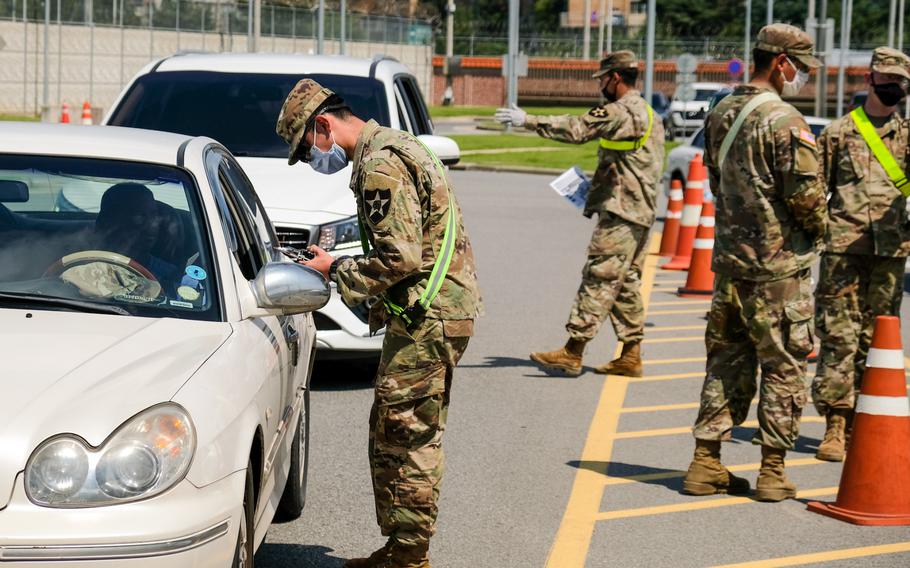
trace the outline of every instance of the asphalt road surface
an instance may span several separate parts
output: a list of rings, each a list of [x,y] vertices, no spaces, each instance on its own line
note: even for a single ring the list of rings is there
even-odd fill
[[[696,414],[703,373],[706,300],[682,300],[675,293],[686,273],[660,271],[657,256],[651,256],[644,277],[648,312],[644,379],[596,376],[589,368],[612,359],[617,345],[609,323],[586,351],[587,372],[577,379],[546,376],[527,360],[529,351],[554,349],[566,341],[563,326],[573,298],[593,224],[548,189],[548,176],[454,171],[453,178],[474,246],[486,311],[456,375],[444,444],[447,462],[437,535],[431,543],[431,561],[436,568],[601,567],[789,566],[794,565],[887,567],[910,566],[910,530],[906,527],[857,527],[805,511],[807,500],[834,500],[842,465],[816,461],[813,456],[825,426],[808,404],[797,449],[788,455],[788,473],[801,492],[798,499],[775,504],[725,496],[692,498],[678,492],[694,446],[689,430]],[[338,567],[348,557],[367,554],[384,543],[375,521],[366,452],[368,415],[372,397],[370,367],[339,363],[317,365],[312,403],[312,435],[307,505],[301,520],[272,527],[255,560],[260,567]],[[748,441],[755,427],[754,409],[745,426],[735,431],[733,443],[724,445],[723,460],[755,484],[761,452]]]

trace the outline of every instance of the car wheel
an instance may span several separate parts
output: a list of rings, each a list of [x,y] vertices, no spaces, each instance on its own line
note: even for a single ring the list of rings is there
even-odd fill
[[[281,522],[293,521],[301,516],[305,504],[308,466],[309,416],[309,390],[306,390],[300,415],[292,444],[291,457],[288,478],[283,494],[276,510],[275,519]]]
[[[243,500],[243,516],[240,524],[232,568],[254,568],[254,517],[255,501],[253,467],[250,461],[247,466],[245,488]]]

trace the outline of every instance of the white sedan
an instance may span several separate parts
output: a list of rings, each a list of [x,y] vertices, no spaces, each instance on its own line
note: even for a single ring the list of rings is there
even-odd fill
[[[308,386],[316,332],[310,312],[326,304],[330,291],[321,274],[285,260],[276,249],[274,231],[249,181],[230,153],[211,139],[129,129],[4,123],[0,128],[0,451],[0,562],[36,566],[249,566],[274,516],[295,518],[303,508],[307,466]]]

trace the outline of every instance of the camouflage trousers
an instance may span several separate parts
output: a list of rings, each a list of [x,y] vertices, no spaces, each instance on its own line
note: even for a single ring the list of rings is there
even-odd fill
[[[830,408],[853,409],[856,390],[860,387],[876,315],[899,315],[902,297],[905,257],[878,257],[874,256],[826,253],[821,258],[819,284],[816,291],[816,329],[821,342],[816,375],[812,385],[813,401],[818,412],[824,416]]]
[[[383,535],[409,545],[428,541],[435,531],[440,486],[444,471],[444,456],[441,443],[446,421],[454,368],[466,349],[473,327],[472,320],[448,321],[427,318],[411,333],[398,318],[392,318],[386,331],[375,387],[375,395],[370,417],[369,456],[378,524]]]
[[[700,407],[694,430],[694,437],[705,440],[730,440],[734,427],[745,421],[753,398],[759,390],[758,415],[759,428],[752,439],[753,443],[783,449],[793,448],[798,436],[800,417],[808,395],[805,377],[807,367],[806,358],[813,348],[812,329],[813,301],[809,271],[805,270],[793,276],[771,282],[740,281],[718,273],[705,338],[707,353],[706,378],[702,389]],[[756,380],[760,374],[760,391]]]
[[[619,341],[625,343],[642,341],[644,333],[644,309],[641,293],[641,280],[642,268],[647,251],[649,228],[618,218],[608,213],[602,213],[599,218],[588,249],[588,258],[582,271],[582,281],[572,307],[566,329],[573,339],[589,341],[595,337],[604,320],[609,316]]]

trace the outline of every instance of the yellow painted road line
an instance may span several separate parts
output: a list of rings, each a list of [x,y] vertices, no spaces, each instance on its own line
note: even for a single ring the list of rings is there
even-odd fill
[[[700,362],[705,362],[707,357],[704,356],[700,357],[686,357],[682,358],[658,359],[642,360],[643,365],[650,365],[673,364],[681,363]]]
[[[704,378],[705,374],[703,370],[698,372],[682,373],[657,375],[634,378],[630,379],[631,382],[642,382],[657,381],[681,379],[696,378]]]
[[[906,552],[910,552],[910,541],[898,543],[836,550],[763,560],[718,566],[713,568],[774,568],[794,566],[840,560]]]
[[[677,300],[670,300],[666,301],[654,302],[649,303],[649,306],[666,306],[703,305],[710,304],[711,300],[709,299],[679,299]]]
[[[660,310],[652,311],[647,315],[655,316],[672,315],[695,314],[703,314],[707,313],[709,305],[698,309],[690,309],[668,310]]]
[[[699,408],[699,403],[690,403],[670,404],[664,405],[644,406],[626,407],[621,409],[622,414],[631,413],[643,413],[663,411],[667,411],[689,409],[695,409]]]
[[[692,325],[666,326],[656,325],[652,327],[647,327],[645,331],[646,335],[657,332],[686,331],[690,331],[699,330],[704,331],[706,328],[706,321],[705,323]]]
[[[578,468],[563,518],[548,555],[546,568],[584,568],[604,489],[603,481],[612,452],[615,433],[618,427],[620,411],[624,402],[629,381],[628,377],[611,377],[605,379],[598,405],[590,426],[581,457],[582,461],[602,464],[601,468]],[[646,312],[654,281],[658,257],[650,254],[643,269],[641,293]],[[652,239],[650,252],[656,253],[660,239]],[[620,355],[621,347],[617,345],[616,356]]]
[[[707,499],[695,497],[691,502],[687,502],[667,505],[601,512],[597,516],[597,521],[611,520],[684,512],[754,503],[760,503],[748,497],[728,497]],[[839,488],[835,486],[801,491],[797,491],[796,499],[835,495]]]
[[[604,485],[610,486],[677,478],[681,478],[686,475],[686,471],[668,471],[664,472],[626,476],[608,476]],[[786,460],[786,467],[790,468],[795,467],[815,465],[821,465],[831,463],[811,458],[803,458],[799,459],[790,459]],[[729,471],[736,472],[759,471],[761,464],[757,462],[747,464],[731,465],[726,466]]]
[[[675,343],[682,342],[704,342],[704,335],[699,335],[697,336],[674,337],[668,338],[647,338],[643,340],[643,344]]]
[[[615,434],[614,439],[630,439],[654,437],[692,433],[692,426],[679,427],[619,432]],[[825,423],[825,418],[818,416],[805,416],[801,418],[801,423]],[[758,421],[746,421],[738,426],[749,428],[758,426]]]

